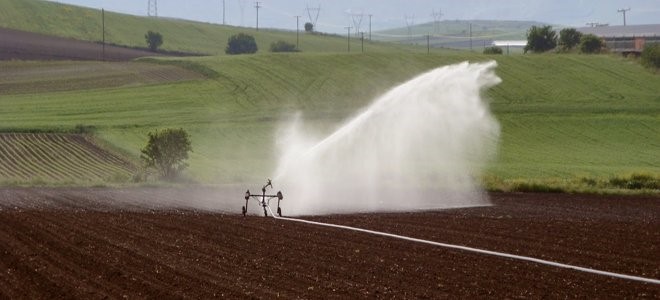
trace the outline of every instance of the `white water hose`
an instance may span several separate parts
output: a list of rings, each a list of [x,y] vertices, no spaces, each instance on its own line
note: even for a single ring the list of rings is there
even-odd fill
[[[605,271],[571,265],[530,257],[469,247],[426,240],[388,233],[347,226],[325,223],[293,218],[284,217],[280,217],[273,213],[269,205],[267,207],[271,215],[276,219],[303,223],[315,225],[342,229],[399,239],[442,247],[472,252],[494,256],[503,257],[557,267],[575,270],[583,272],[642,282],[654,284],[660,284],[660,280]]]

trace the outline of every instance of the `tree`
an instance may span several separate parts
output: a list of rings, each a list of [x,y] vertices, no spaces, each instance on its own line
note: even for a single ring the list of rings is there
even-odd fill
[[[270,46],[270,51],[273,52],[299,52],[299,51],[294,44],[285,41],[279,40],[281,41],[273,42]]]
[[[237,54],[252,54],[257,52],[258,48],[255,40],[253,36],[244,33],[240,33],[231,36],[228,40],[228,43],[225,52],[232,55]]]
[[[656,68],[660,68],[660,44],[657,43],[653,44],[647,43],[644,48],[641,55],[641,59],[642,63],[648,67]]]
[[[560,31],[559,44],[562,48],[564,50],[569,50],[573,48],[579,44],[581,40],[582,34],[582,33],[578,31],[574,28],[565,28]]]
[[[583,53],[591,54],[596,53],[600,53],[601,51],[604,47],[604,43],[602,39],[595,35],[591,34],[586,34],[581,37],[580,46],[580,51]]]
[[[503,51],[500,47],[494,46],[490,47],[488,47],[484,48],[483,53],[484,54],[502,54],[503,52]]]
[[[306,22],[304,25],[305,31],[308,32],[313,32],[314,30],[314,25],[310,22]]]
[[[192,151],[191,143],[188,135],[186,131],[182,129],[173,129],[169,128],[161,131],[149,132],[147,145],[141,150],[142,154],[141,157],[145,163],[145,167],[154,167],[160,171],[162,178],[167,179],[175,179],[178,173],[187,167],[185,161],[188,157],[188,152]]]
[[[557,43],[557,39],[555,31],[553,31],[551,26],[546,26],[540,27],[536,26],[532,26],[527,33],[527,44],[524,49],[525,54],[526,53],[531,50],[532,52],[541,53],[555,48]]]
[[[145,33],[145,38],[149,49],[154,52],[163,44],[163,37],[160,33],[151,31],[148,31],[146,35]]]

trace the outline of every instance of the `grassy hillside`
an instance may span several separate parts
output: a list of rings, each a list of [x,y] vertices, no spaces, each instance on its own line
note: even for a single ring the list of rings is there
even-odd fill
[[[71,128],[78,124],[95,126],[100,137],[136,156],[146,141],[147,131],[163,127],[182,127],[190,131],[194,147],[189,174],[195,179],[206,182],[234,182],[244,180],[260,180],[270,175],[275,163],[274,141],[279,127],[297,111],[302,111],[309,131],[327,133],[387,89],[423,71],[439,66],[465,60],[486,60],[492,57],[457,52],[443,55],[404,54],[319,54],[307,53],[278,55],[228,56],[186,59],[212,68],[219,73],[219,78],[174,84],[23,95],[0,96],[2,127],[14,129],[55,128]],[[503,128],[499,156],[486,174],[494,182],[510,182],[520,179],[554,182],[585,178],[605,179],[634,172],[660,173],[660,77],[629,61],[608,56],[557,55],[499,56],[497,72],[504,82],[487,93],[493,100],[492,107]]]
[[[229,36],[239,32],[244,32],[254,35],[261,52],[268,51],[269,46],[273,41],[284,40],[295,44],[296,32],[263,29],[259,31],[252,29],[181,20],[143,17],[110,12],[106,12],[106,42],[115,44],[131,46],[146,47],[144,36],[148,30],[159,32],[164,36],[163,49],[168,50],[214,54],[223,54]],[[92,41],[102,41],[101,11],[92,9],[38,0],[0,0],[0,27]],[[306,34],[300,33],[300,50],[307,52],[346,52],[346,41],[343,37]],[[401,51],[407,48],[390,44],[376,43],[369,43],[368,48],[370,52]]]

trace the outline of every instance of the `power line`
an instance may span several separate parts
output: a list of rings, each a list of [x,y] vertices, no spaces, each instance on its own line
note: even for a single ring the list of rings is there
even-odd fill
[[[361,26],[362,20],[363,22],[364,13],[360,12],[361,13],[352,13],[350,14],[355,30],[356,34],[360,32]]]
[[[156,17],[158,16],[157,7],[157,0],[148,0],[148,10],[147,15],[151,17]]]
[[[306,6],[306,9],[310,23],[312,23],[314,29],[315,28],[316,30],[316,25],[320,14],[321,6],[319,3],[318,7],[309,7],[309,5]]]
[[[408,33],[409,40],[411,41],[412,39],[412,27],[414,26],[415,22],[414,18],[415,18],[414,14],[412,15],[404,15],[404,17]]]
[[[625,9],[619,9],[616,11],[623,14],[623,26],[624,26],[628,25],[626,23],[626,12],[631,10],[630,6],[629,8]]]
[[[433,10],[431,16],[433,17],[434,21],[434,31],[435,33],[439,33],[440,29],[440,23],[439,25],[442,16],[444,15],[441,10],[437,11]]]
[[[240,25],[243,26],[245,25],[244,19],[245,11],[246,0],[238,0],[239,7],[241,12],[241,21]]]

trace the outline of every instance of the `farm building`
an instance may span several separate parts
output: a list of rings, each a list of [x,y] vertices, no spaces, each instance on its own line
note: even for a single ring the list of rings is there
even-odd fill
[[[648,25],[607,26],[585,27],[576,29],[583,34],[593,34],[604,39],[608,49],[613,52],[625,54],[639,54],[643,49],[645,44],[650,43],[660,43],[660,24],[652,24]]]

